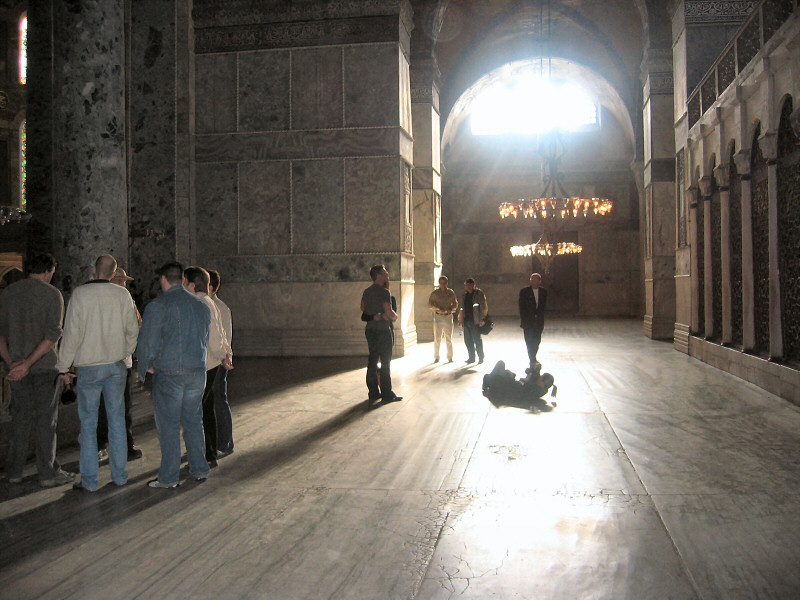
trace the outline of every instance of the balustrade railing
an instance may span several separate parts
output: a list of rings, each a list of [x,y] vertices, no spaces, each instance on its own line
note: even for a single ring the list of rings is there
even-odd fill
[[[722,92],[730,86],[738,75],[756,56],[763,47],[798,8],[798,0],[763,0],[741,27],[732,40],[728,43],[718,59],[701,80],[700,84],[690,94],[687,101],[687,115],[690,129],[711,107]]]

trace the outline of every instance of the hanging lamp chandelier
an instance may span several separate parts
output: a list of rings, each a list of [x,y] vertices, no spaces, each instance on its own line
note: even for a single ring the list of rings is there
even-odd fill
[[[571,196],[565,192],[562,181],[562,176],[558,168],[563,154],[558,150],[564,146],[555,134],[547,141],[548,149],[543,157],[542,176],[545,186],[541,196],[529,199],[521,199],[501,203],[498,208],[499,215],[503,219],[510,217],[516,218],[520,216],[545,221],[565,221],[571,219],[585,219],[596,216],[604,216],[611,212],[614,203],[608,198]]]

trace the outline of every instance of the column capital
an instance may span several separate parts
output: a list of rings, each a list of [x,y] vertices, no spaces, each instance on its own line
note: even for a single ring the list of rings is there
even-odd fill
[[[713,180],[712,176],[708,175],[701,177],[698,183],[699,190],[703,198],[710,198],[712,193],[713,185]]]
[[[776,132],[769,131],[762,134],[758,139],[759,146],[764,157],[768,164],[773,164],[777,161],[778,149],[778,137]]]
[[[741,150],[733,155],[733,159],[738,173],[743,177],[749,177],[751,169],[751,154],[749,150]]]
[[[685,192],[689,208],[697,208],[700,192],[697,186],[690,186]]]
[[[716,181],[717,185],[720,189],[727,190],[730,184],[730,172],[729,165],[724,163],[715,167],[713,171],[714,177]]]

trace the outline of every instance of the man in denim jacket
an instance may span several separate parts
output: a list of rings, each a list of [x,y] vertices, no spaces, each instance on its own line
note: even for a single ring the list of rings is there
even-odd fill
[[[148,304],[145,311],[137,345],[138,375],[142,382],[148,372],[153,374],[153,395],[154,414],[162,455],[158,478],[147,483],[150,488],[178,488],[181,450],[180,443],[180,428],[182,424],[190,472],[196,481],[205,481],[210,470],[205,457],[205,441],[202,422],[202,397],[205,386],[207,349],[211,316],[209,310],[198,297],[183,288],[183,267],[178,263],[168,263],[159,270],[160,284],[163,294]]]

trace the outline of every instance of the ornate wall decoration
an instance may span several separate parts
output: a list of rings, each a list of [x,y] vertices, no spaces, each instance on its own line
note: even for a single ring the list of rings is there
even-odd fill
[[[685,167],[684,150],[682,149],[677,153],[676,164],[676,177],[677,209],[678,213],[677,218],[677,227],[678,247],[685,247],[687,244],[687,212],[685,188]]]
[[[413,211],[412,196],[411,169],[409,165],[403,163],[402,181],[403,189],[403,196],[405,216],[404,223],[405,227],[404,234],[404,250],[409,253],[413,253]]]
[[[731,314],[732,346],[741,350],[743,341],[742,278],[742,225],[741,202],[741,178],[738,173],[733,157],[734,152],[731,152],[730,163],[730,244],[731,286]]]
[[[752,200],[751,210],[753,249],[754,297],[755,353],[765,357],[769,355],[769,259],[768,186],[767,163],[762,153],[758,140],[760,133],[760,126],[755,133],[751,156]]]
[[[722,276],[721,269],[722,265],[721,258],[721,204],[720,189],[714,182],[711,200],[711,217],[710,222],[711,244],[711,257],[712,311],[712,334],[711,339],[716,342],[721,342],[722,324]]]
[[[730,0],[726,1],[712,0],[687,0],[685,4],[685,20],[687,24],[734,24],[743,22],[750,14],[758,4],[758,0]]]
[[[778,190],[778,225],[781,314],[783,341],[783,357],[786,362],[800,363],[800,254],[797,250],[800,245],[800,141],[791,126],[792,102],[789,98],[783,106],[778,134],[778,161],[777,168]]]

